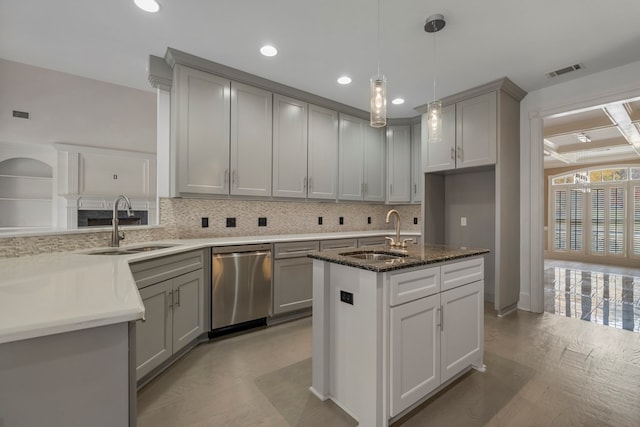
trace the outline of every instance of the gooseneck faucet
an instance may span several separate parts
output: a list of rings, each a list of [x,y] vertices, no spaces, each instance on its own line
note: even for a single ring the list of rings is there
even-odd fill
[[[112,232],[111,247],[119,247],[119,241],[125,239],[124,232],[119,232],[118,227],[119,222],[118,215],[118,207],[120,202],[124,201],[128,217],[132,217],[134,214],[132,210],[131,202],[127,196],[123,195],[118,195],[113,203],[113,215],[112,222],[113,228]]]
[[[394,240],[393,238],[387,237],[387,239],[391,240],[391,247],[401,247],[402,244],[400,240],[400,216],[398,211],[394,209],[392,209],[387,212],[386,219],[386,224],[390,223],[391,216],[395,214],[396,220],[396,239]]]

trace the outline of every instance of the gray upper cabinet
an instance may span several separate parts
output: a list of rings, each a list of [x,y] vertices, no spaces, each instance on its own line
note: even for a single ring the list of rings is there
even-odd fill
[[[176,101],[173,105],[174,135],[177,154],[177,188],[180,193],[214,194],[253,196],[271,196],[272,116],[272,93],[177,64],[174,69],[174,82],[172,95]]]
[[[307,113],[308,107],[306,103],[290,98],[274,94],[273,105],[273,197],[286,197],[305,198],[307,194],[308,179],[307,174],[307,136],[308,120]]]
[[[338,112],[309,104],[308,109],[308,187],[307,194],[309,198],[320,199],[336,199],[338,195]]]
[[[339,155],[339,190],[338,199],[346,200],[385,201],[385,196],[385,147],[382,129],[370,127],[366,121],[352,116],[340,114]]]
[[[463,168],[496,164],[497,128],[497,93],[494,91],[458,102],[443,108],[443,138],[441,142],[433,143],[427,141],[427,152],[425,172],[433,172],[459,168]]]
[[[411,128],[408,124],[400,126],[389,126],[387,129],[387,169],[388,173],[387,180],[388,185],[387,202],[410,202],[411,198]]]
[[[231,185],[230,194],[248,196],[271,196],[272,154],[272,93],[267,91],[243,84],[231,82],[231,144],[230,157]]]
[[[411,202],[416,203],[420,203],[422,200],[424,181],[421,156],[422,150],[421,127],[421,122],[419,121],[411,125]]]
[[[177,169],[178,181],[177,190],[182,193],[217,194],[228,194],[229,189],[228,184],[230,137],[230,81],[210,74],[179,65],[174,67],[174,81],[172,96],[176,102],[172,102],[174,122],[172,124],[177,142],[177,152],[178,158]]]
[[[423,142],[423,172],[430,172],[454,169],[456,166],[456,106],[453,104],[442,108],[442,140],[438,142],[430,142],[428,139],[428,129],[426,121],[426,112],[422,118],[422,133],[421,137]]]
[[[497,122],[497,95],[495,91],[460,102],[456,103],[456,141],[457,149],[456,168],[496,164]]]

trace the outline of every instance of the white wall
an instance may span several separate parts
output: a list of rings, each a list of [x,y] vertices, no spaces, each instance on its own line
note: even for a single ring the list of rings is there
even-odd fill
[[[46,144],[57,142],[156,153],[156,96],[150,84],[148,92],[0,59],[0,142]],[[12,117],[13,110],[30,112],[30,119],[26,120]]]
[[[554,114],[631,98],[640,97],[640,61],[624,66],[593,74],[529,93],[521,103],[520,118],[521,157],[520,161],[521,171],[521,266],[519,308],[535,312],[543,312],[543,262],[544,238],[543,234],[544,206],[543,144],[542,140],[543,118]]]

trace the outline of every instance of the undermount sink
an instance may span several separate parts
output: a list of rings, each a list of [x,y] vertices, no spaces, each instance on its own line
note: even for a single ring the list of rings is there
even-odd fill
[[[407,255],[401,254],[393,254],[385,252],[352,252],[348,253],[342,253],[338,255],[357,259],[361,260],[376,261],[386,261],[400,259]]]
[[[151,251],[161,249],[170,248],[176,245],[164,244],[155,244],[151,245],[136,247],[114,248],[105,249],[94,251],[87,252],[86,254],[93,255],[129,255],[138,253]]]

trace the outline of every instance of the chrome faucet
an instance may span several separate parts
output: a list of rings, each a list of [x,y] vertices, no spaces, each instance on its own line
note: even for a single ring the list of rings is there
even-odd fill
[[[118,208],[120,201],[125,201],[125,208],[129,217],[132,217],[134,214],[132,210],[131,202],[127,196],[123,195],[118,195],[113,203],[113,215],[112,222],[113,226],[112,237],[110,247],[119,247],[119,241],[125,239],[124,232],[119,232],[118,227],[119,222],[118,215]]]
[[[390,245],[392,246],[390,247],[401,247],[402,244],[400,240],[400,216],[398,211],[394,209],[392,209],[387,212],[386,219],[386,224],[390,223],[391,216],[395,213],[396,221],[396,237],[395,241],[394,239],[390,237],[385,237],[391,241]]]

